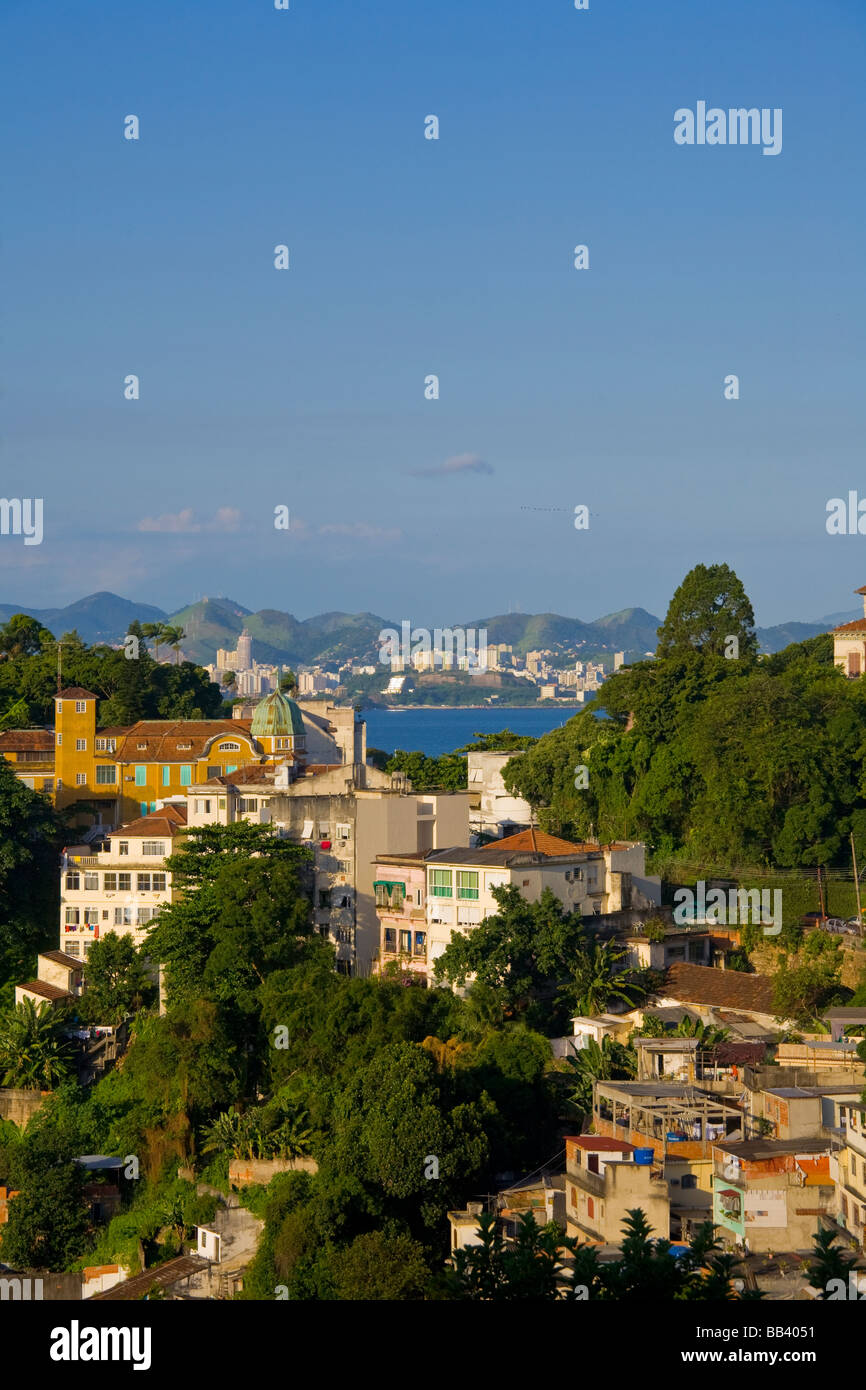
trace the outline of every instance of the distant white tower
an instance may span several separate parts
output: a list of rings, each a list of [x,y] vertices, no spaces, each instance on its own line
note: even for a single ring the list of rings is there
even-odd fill
[[[252,641],[251,635],[244,629],[238,638],[237,649],[237,669],[242,670],[250,668],[252,664],[252,657],[251,653]]]
[[[624,664],[625,659],[624,652],[616,652],[614,655],[614,671],[619,670]]]

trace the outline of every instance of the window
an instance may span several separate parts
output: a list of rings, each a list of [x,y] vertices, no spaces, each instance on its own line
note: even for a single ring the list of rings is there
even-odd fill
[[[175,745],[178,751],[189,751],[192,747],[191,743],[187,742],[179,742]]]
[[[414,935],[414,954],[417,956],[426,956],[426,932],[416,931]]]
[[[68,954],[74,957],[79,957],[80,947],[79,942],[70,942],[64,944],[64,951]]]
[[[95,741],[95,751],[114,752],[116,748],[116,740],[113,738],[101,738],[97,737]]]
[[[140,802],[140,812],[142,817],[145,817],[148,813],[148,802]]]
[[[180,772],[180,786],[187,786],[191,785],[192,777],[192,770],[191,765],[181,765]]]
[[[58,733],[56,736],[56,741],[58,746],[62,745],[62,733]]]
[[[117,874],[114,872],[106,872],[104,876],[104,890],[107,892],[112,892],[117,891]]]
[[[481,912],[480,908],[463,906],[458,904],[457,911],[457,926],[471,926],[478,925],[481,920]]]
[[[230,752],[240,751],[240,744],[236,742],[224,742],[219,746],[219,751],[224,752]]]
[[[171,770],[170,766],[162,766],[162,786],[169,786],[171,781]]]
[[[150,873],[139,873],[137,876],[137,891],[151,891],[151,877]]]
[[[407,954],[411,953],[412,945],[412,935],[411,931],[405,930],[401,930],[400,935],[400,946],[401,952]]]
[[[396,951],[396,928],[384,928],[384,950],[388,953],[392,953]]]
[[[166,891],[166,873],[152,873],[152,891],[157,892],[162,892]]]
[[[465,871],[457,870],[457,897],[463,899],[477,899],[479,895],[478,881],[480,876],[477,871]]]
[[[590,1219],[594,1218],[594,1201],[592,1197],[587,1197],[587,1214]]]
[[[129,851],[129,842],[119,842],[119,853],[121,856],[128,855]]]
[[[220,765],[208,765],[206,769],[206,780],[209,780],[222,774],[222,769]]]
[[[80,913],[78,908],[65,907],[65,923],[68,925],[77,925],[80,921]]]
[[[165,852],[165,847],[164,842],[158,841],[142,841],[142,855],[155,855],[162,856]]]
[[[240,812],[256,812],[258,809],[258,798],[240,798],[239,805]]]
[[[86,891],[98,891],[99,887],[99,877],[97,872],[86,872],[84,876],[84,887]]]
[[[135,774],[135,786],[145,786],[147,781],[147,768],[143,765],[136,765],[134,770]]]
[[[81,786],[86,785],[86,781],[87,781],[85,773],[76,773],[76,785]]]
[[[87,745],[86,739],[82,738],[78,738],[76,741],[76,751],[86,751]]]
[[[336,826],[336,835],[339,840],[348,840],[350,837],[351,829],[350,824],[344,823],[338,823]]]
[[[77,870],[67,872],[65,884],[67,892],[80,889],[80,877]]]
[[[692,1174],[683,1174],[681,1181],[681,1187],[684,1189],[693,1189],[697,1188],[698,1184],[697,1176]]]
[[[117,875],[118,881],[118,891],[131,891],[131,882],[132,876],[130,872],[122,872]]]
[[[328,909],[331,905],[331,895],[330,890],[321,890],[320,888],[318,895],[318,905],[320,909]]]
[[[211,799],[205,799],[203,803],[204,814],[210,815],[211,811]]]
[[[444,869],[431,869],[431,886],[430,890],[433,897],[452,897],[452,871]]]
[[[86,713],[86,702],[82,700],[77,700],[75,706],[76,713]]]
[[[159,909],[150,907],[138,907],[137,914],[136,924],[139,925],[149,922]]]
[[[103,921],[109,921],[109,911],[105,908],[102,912],[102,917]]]
[[[132,925],[132,913],[133,909],[130,907],[114,908],[114,925]]]
[[[99,785],[114,784],[116,780],[116,767],[112,765],[96,766],[96,783]]]
[[[92,908],[85,908],[83,916],[84,924],[88,926],[95,926],[99,921],[99,910]]]

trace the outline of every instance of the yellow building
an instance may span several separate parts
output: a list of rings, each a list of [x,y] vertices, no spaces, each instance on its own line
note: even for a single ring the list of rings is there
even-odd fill
[[[51,794],[59,809],[75,805],[94,823],[109,828],[156,811],[157,803],[185,793],[187,788],[250,765],[306,760],[306,735],[303,717],[297,705],[279,690],[269,693],[257,706],[251,719],[177,720],[142,720],[131,726],[96,729],[97,695],[81,687],[67,687],[55,696],[55,731],[9,731],[0,737],[0,754],[9,760],[18,776],[35,789]]]
[[[864,599],[864,618],[852,621],[835,628],[832,632],[834,640],[834,664],[842,669],[846,677],[858,677],[866,673],[866,586],[854,591]]]

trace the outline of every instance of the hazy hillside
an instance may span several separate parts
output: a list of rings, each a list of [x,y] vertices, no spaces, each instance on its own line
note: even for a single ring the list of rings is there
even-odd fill
[[[22,610],[31,614],[58,636],[75,627],[86,642],[121,642],[131,621],[168,621],[185,629],[184,655],[203,664],[214,662],[218,647],[233,649],[244,626],[252,634],[254,658],[261,662],[337,666],[350,657],[376,659],[376,640],[382,628],[399,628],[399,621],[367,612],[353,614],[334,611],[301,620],[283,610],[267,609],[254,612],[229,598],[205,598],[169,616],[154,606],[135,603],[105,591],[87,596],[64,608],[30,609],[19,604],[0,604],[0,623]],[[552,613],[530,615],[514,613],[475,619],[460,626],[486,630],[489,643],[509,643],[519,656],[533,650],[551,650],[566,660],[608,659],[615,651],[624,651],[627,661],[636,661],[655,649],[660,619],[638,606],[611,613],[590,623]],[[859,615],[843,611],[811,623],[796,621],[756,630],[761,650],[771,654]]]
[[[0,622],[5,622],[16,613],[24,612],[35,618],[59,637],[65,632],[76,629],[83,640],[90,644],[102,642],[120,642],[132,621],[137,620],[142,623],[166,620],[167,616],[164,611],[151,605],[135,603],[106,591],[102,591],[83,598],[63,608],[38,609],[16,604],[0,604]]]

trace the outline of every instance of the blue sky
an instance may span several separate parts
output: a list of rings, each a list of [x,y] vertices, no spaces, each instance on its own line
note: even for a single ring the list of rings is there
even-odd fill
[[[864,440],[865,11],[861,0],[594,1],[581,13],[567,0],[293,0],[287,13],[265,0],[154,0],[135,6],[5,0],[0,34],[12,61],[0,100],[12,144],[7,157],[1,243],[6,274],[2,410],[3,496],[44,497],[43,545],[0,535],[0,601],[52,607],[101,588],[171,610],[206,593],[296,613],[365,609],[422,623],[469,620],[514,608],[586,618],[635,604],[660,613],[692,564],[726,561],[742,576],[762,625],[857,606],[850,591],[866,581],[866,537],[826,535],[826,501],[866,487]],[[768,158],[756,147],[677,147],[674,110],[698,102],[783,109],[783,152]],[[126,374],[140,376],[141,400],[123,400]],[[576,243],[590,246],[590,270],[572,268]],[[141,140],[123,139],[125,115],[140,116]],[[290,246],[291,269],[274,270],[274,245]],[[290,506],[292,530],[274,530],[275,506]],[[591,508],[590,530],[573,529],[575,505]],[[740,376],[740,400],[723,399],[726,374]],[[440,400],[424,400],[424,378],[439,375]],[[439,116],[440,140],[424,140],[426,115]]]

